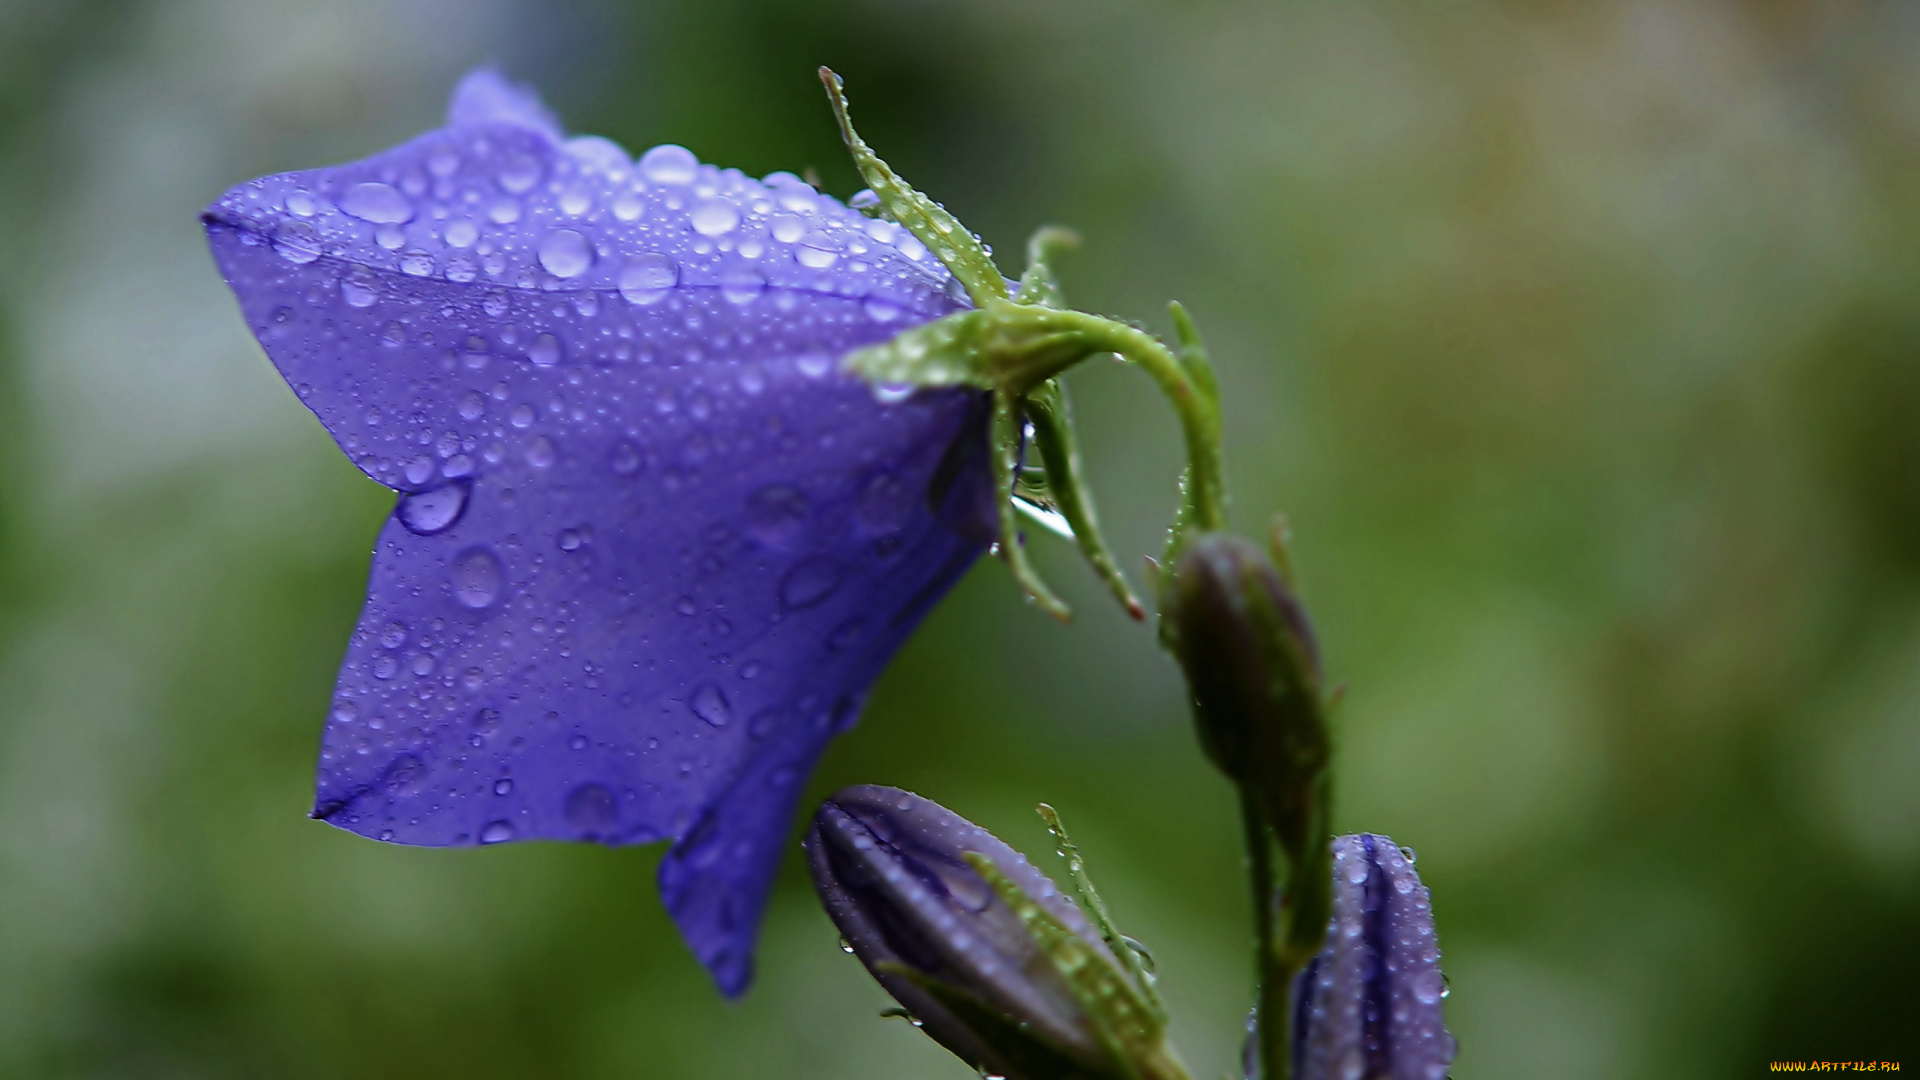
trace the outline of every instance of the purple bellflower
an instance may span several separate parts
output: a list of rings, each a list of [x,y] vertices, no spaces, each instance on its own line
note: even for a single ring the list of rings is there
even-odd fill
[[[532,92],[481,69],[455,91],[446,126],[362,162],[260,178],[230,190],[203,214],[215,258],[268,357],[357,467],[400,497],[377,541],[365,609],[346,649],[323,739],[313,816],[371,838],[433,847],[548,838],[619,844],[674,840],[658,874],[664,902],[691,948],[729,996],[746,989],[759,919],[805,778],[829,739],[855,722],[865,692],[907,633],[992,538],[984,394],[960,389],[887,394],[839,371],[843,354],[968,305],[946,269],[897,224],[867,218],[784,172],[757,181],[666,144],[633,159],[604,138],[568,138]]]
[[[1295,1076],[1303,1080],[1444,1080],[1457,1046],[1445,1025],[1442,1002],[1449,992],[1441,970],[1429,890],[1420,883],[1411,855],[1380,834],[1339,836],[1333,843],[1333,913],[1324,950],[1301,973],[1296,984],[1294,1042]]]

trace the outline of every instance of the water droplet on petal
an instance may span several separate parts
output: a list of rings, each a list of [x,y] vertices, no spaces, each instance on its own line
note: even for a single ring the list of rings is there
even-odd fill
[[[395,224],[407,222],[415,215],[413,205],[403,194],[390,185],[379,182],[362,182],[351,187],[340,198],[338,204],[342,211],[356,218],[379,224]]]
[[[511,793],[514,787],[514,782],[510,779],[504,778],[496,781],[493,787],[494,794],[498,796],[505,796]]]
[[[721,236],[733,230],[739,222],[739,213],[733,205],[719,199],[701,201],[693,209],[689,219],[695,231],[707,236]]]
[[[450,578],[454,599],[463,606],[476,610],[488,607],[498,598],[504,578],[502,566],[497,556],[488,547],[475,547],[467,550],[456,557],[451,567]]]
[[[615,445],[609,455],[609,464],[613,471],[619,476],[631,476],[639,470],[642,460],[639,451],[631,442],[623,440]]]
[[[842,566],[827,556],[813,555],[799,560],[784,575],[779,587],[779,597],[782,604],[789,609],[804,609],[823,602],[837,587],[843,574]]]
[[[664,144],[650,149],[639,159],[638,166],[641,173],[647,180],[661,184],[687,184],[694,179],[698,162],[690,151],[678,145]]]
[[[396,515],[406,529],[418,535],[435,535],[452,527],[461,517],[468,503],[470,488],[469,483],[457,482],[433,490],[402,494],[396,509]]]
[[[602,783],[590,782],[574,788],[566,798],[563,811],[567,824],[584,834],[596,837],[608,837],[617,830],[619,819],[619,803],[611,789]]]
[[[824,268],[832,266],[839,259],[838,244],[824,232],[816,229],[806,234],[795,251],[796,258],[802,265],[812,268]]]
[[[510,193],[521,194],[531,189],[539,180],[543,171],[542,163],[531,155],[516,154],[506,160],[499,171],[497,178],[501,187]]]
[[[281,257],[294,264],[303,265],[317,260],[321,254],[321,247],[316,233],[312,226],[303,221],[284,221],[275,229],[272,241],[273,248]]]
[[[725,726],[731,719],[730,703],[716,684],[705,683],[695,689],[689,699],[689,707],[697,717],[716,728]]]
[[[287,194],[284,201],[285,208],[291,213],[301,217],[310,217],[316,212],[317,206],[311,193],[303,189],[295,189]]]
[[[414,277],[423,277],[431,275],[434,269],[434,261],[431,254],[423,250],[416,249],[407,252],[401,256],[400,265],[402,272]]]
[[[574,229],[556,229],[546,235],[539,246],[538,257],[542,266],[556,277],[565,279],[579,276],[591,266],[594,254],[591,244],[583,234]]]
[[[799,217],[789,214],[780,214],[772,217],[769,222],[770,231],[774,239],[782,243],[792,243],[800,239],[806,230],[803,222]]]
[[[673,259],[661,253],[646,253],[630,261],[623,267],[618,280],[618,287],[623,297],[634,304],[649,305],[659,301],[679,282],[679,268]]]
[[[378,280],[372,271],[363,266],[356,266],[341,278],[340,285],[341,296],[349,306],[357,308],[368,308],[376,302],[378,295]]]
[[[481,830],[478,839],[481,844],[496,844],[511,840],[514,835],[514,829],[511,823],[504,820],[496,820],[486,824]]]
[[[739,267],[722,274],[720,282],[723,297],[734,304],[743,305],[751,302],[761,295],[766,286],[765,276],[751,267]]]
[[[804,493],[791,485],[773,484],[756,489],[747,499],[747,532],[762,544],[775,549],[786,548],[798,534],[810,512],[810,504]]]
[[[528,464],[536,468],[548,468],[556,461],[556,449],[554,443],[545,436],[538,436],[527,446],[526,457]]]
[[[450,246],[460,248],[471,246],[477,238],[478,232],[476,227],[470,220],[460,219],[447,224],[443,236]]]
[[[528,347],[528,357],[535,364],[541,366],[551,366],[558,362],[562,353],[561,345],[557,337],[550,333],[540,333]]]

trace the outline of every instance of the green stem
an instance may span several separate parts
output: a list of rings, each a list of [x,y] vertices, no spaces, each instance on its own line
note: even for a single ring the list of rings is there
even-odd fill
[[[1291,1063],[1290,1046],[1293,972],[1286,969],[1275,933],[1275,887],[1272,845],[1265,822],[1253,798],[1243,790],[1241,794],[1242,823],[1247,852],[1255,922],[1256,1036],[1261,1080],[1288,1080]]]

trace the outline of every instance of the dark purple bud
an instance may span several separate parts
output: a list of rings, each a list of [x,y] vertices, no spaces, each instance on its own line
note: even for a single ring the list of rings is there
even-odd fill
[[[1174,569],[1171,600],[1171,642],[1188,680],[1200,740],[1210,760],[1253,797],[1280,844],[1296,862],[1320,833],[1317,823],[1330,747],[1324,715],[1317,645],[1303,609],[1267,555],[1250,542],[1229,534],[1209,533],[1192,539]]]
[[[785,172],[756,180],[666,145],[633,157],[603,138],[568,137],[532,92],[483,69],[460,83],[445,127],[360,162],[262,178],[231,189],[202,215],[215,258],[268,357],[357,467],[399,495],[376,546],[365,609],[347,647],[323,739],[313,816],[371,838],[436,847],[557,838],[616,844],[675,841],[659,872],[662,894],[684,937],[728,994],[746,988],[758,921],[806,775],[828,741],[856,720],[865,691],[915,624],[983,549],[963,519],[986,472],[963,467],[987,446],[983,396],[962,390],[884,397],[838,368],[844,354],[960,308],[947,270],[898,225],[864,217]]]
[[[1115,1067],[1071,986],[1017,915],[963,856],[977,852],[1088,946],[1096,962],[1117,963],[1077,906],[1017,852],[981,828],[924,798],[890,787],[860,786],[844,789],[822,805],[804,842],[817,891],[851,950],[929,1035],[974,1067],[1001,1076],[1074,1075],[1104,1075]],[[1031,1064],[1036,1056],[1048,1060],[1042,1068]]]
[[[1297,1080],[1444,1080],[1457,1045],[1445,1026],[1442,1003],[1449,991],[1441,969],[1429,892],[1420,882],[1411,855],[1383,835],[1359,834],[1334,839],[1333,879],[1334,905],[1325,948],[1297,978],[1294,1051]]]

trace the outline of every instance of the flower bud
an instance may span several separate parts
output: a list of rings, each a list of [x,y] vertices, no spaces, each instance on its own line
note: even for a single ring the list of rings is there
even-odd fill
[[[1085,1005],[1086,974],[1058,961],[1062,951],[1036,938],[1036,919],[1056,929],[1082,963],[1111,966],[1114,983],[1124,981],[1120,966],[1078,907],[1017,852],[979,827],[926,799],[891,787],[860,786],[844,789],[821,806],[804,842],[816,889],[849,948],[926,1033],[981,1072],[1021,1080],[1183,1075],[1155,1031],[1151,1041],[1162,1056],[1120,1067],[1114,1053],[1134,1041],[1116,1031],[1114,1014],[1090,1015]],[[988,877],[969,863],[970,854],[1023,894],[1037,910],[1016,911]]]
[[[1252,543],[1227,533],[1207,533],[1191,540],[1173,572],[1170,612],[1172,648],[1188,679],[1200,740],[1210,760],[1253,798],[1281,846],[1296,862],[1314,839],[1330,747],[1324,716],[1317,646],[1305,612],[1270,559]]]
[[[1449,991],[1441,970],[1429,892],[1420,882],[1411,856],[1385,836],[1358,833],[1333,840],[1333,910],[1324,950],[1302,971],[1295,982],[1293,1048],[1294,1080],[1443,1080],[1458,1047],[1445,1026],[1441,1003]],[[1250,1036],[1246,1075],[1259,1080]]]

